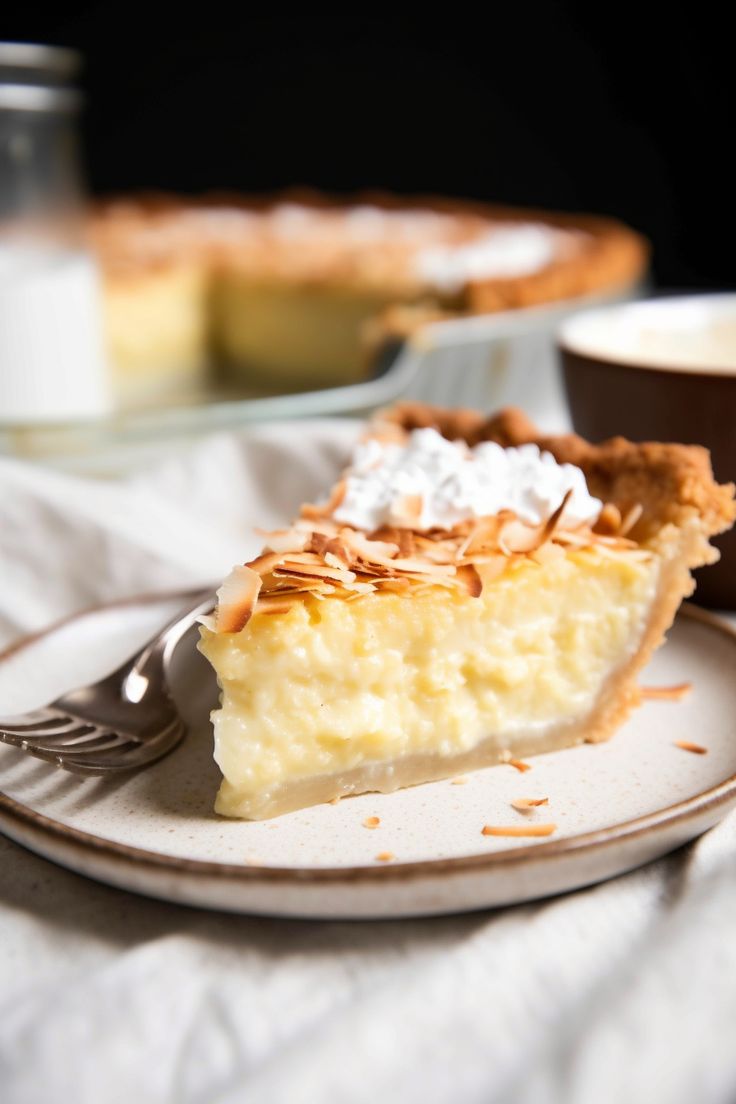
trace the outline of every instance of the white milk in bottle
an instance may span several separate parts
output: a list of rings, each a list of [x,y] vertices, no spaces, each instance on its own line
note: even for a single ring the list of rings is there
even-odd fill
[[[93,257],[85,250],[83,213],[85,198],[78,154],[77,116],[81,98],[71,82],[80,62],[78,56],[68,50],[31,44],[0,43],[0,429],[70,422],[102,415],[110,408],[106,360],[104,352],[98,276]]]
[[[92,257],[84,251],[27,243],[5,243],[0,236],[0,424],[31,424],[66,421],[99,416],[111,408],[101,320],[99,277]]]

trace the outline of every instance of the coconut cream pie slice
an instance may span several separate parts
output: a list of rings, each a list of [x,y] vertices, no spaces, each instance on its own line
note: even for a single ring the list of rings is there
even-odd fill
[[[370,428],[345,474],[324,504],[304,507],[292,527],[268,535],[263,555],[233,571],[219,592],[216,614],[202,630],[201,649],[215,668],[222,691],[222,707],[214,713],[215,756],[224,776],[215,809],[224,815],[258,819],[354,793],[393,790],[502,761],[609,737],[640,699],[635,678],[669,628],[681,599],[692,592],[691,569],[718,558],[707,539],[734,522],[733,487],[714,483],[707,453],[698,447],[609,441],[596,447],[575,436],[542,437],[519,411],[507,410],[494,417],[413,406],[398,408]]]

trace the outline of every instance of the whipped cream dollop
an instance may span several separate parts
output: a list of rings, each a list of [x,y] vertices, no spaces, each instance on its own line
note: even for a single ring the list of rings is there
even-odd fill
[[[495,515],[505,509],[513,511],[519,519],[535,526],[543,523],[557,510],[568,491],[572,491],[564,512],[564,521],[571,527],[596,520],[603,504],[589,493],[583,472],[571,464],[559,464],[552,455],[531,444],[506,449],[493,442],[483,442],[471,448],[462,441],[448,441],[432,428],[413,430],[406,444],[385,443],[372,438],[359,444],[345,476],[345,494],[332,515],[336,521],[369,532],[383,525],[402,524],[408,509],[416,511],[410,527],[424,531],[435,528],[449,529],[462,521]]]
[[[416,273],[422,280],[448,293],[460,290],[466,282],[476,280],[520,277],[539,271],[549,265],[559,257],[574,250],[576,239],[573,233],[542,224],[498,226],[481,237],[464,245],[437,245],[421,250],[416,257]]]

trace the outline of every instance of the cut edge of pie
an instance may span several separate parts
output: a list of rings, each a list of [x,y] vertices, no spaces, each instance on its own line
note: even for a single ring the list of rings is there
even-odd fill
[[[489,419],[473,411],[446,411],[414,403],[400,405],[378,417],[368,431],[379,438],[396,438],[416,428],[433,427],[449,440],[492,441],[508,448],[530,443],[583,470],[590,492],[606,504],[594,528],[569,533],[553,518],[534,535],[506,516],[482,532],[474,554],[471,522],[449,534],[420,535],[407,526],[367,536],[337,525],[328,517],[342,493],[339,482],[325,508],[306,507],[295,527],[269,538],[271,550],[234,573],[220,595],[217,619],[202,630],[201,649],[214,665],[223,690],[223,708],[213,716],[223,781],[215,809],[225,815],[261,819],[360,792],[386,792],[518,758],[610,737],[641,699],[636,676],[662,642],[680,604],[694,589],[691,570],[719,558],[708,539],[734,523],[734,488],[714,482],[707,451],[697,446],[631,443],[619,437],[595,446],[574,435],[543,437],[519,410],[507,410]],[[412,721],[420,735],[404,754],[395,754],[402,733],[394,733],[387,745],[394,753],[380,755],[381,735],[365,725],[364,751],[354,763],[336,734],[300,745],[299,716],[307,727],[311,722],[280,697],[277,682],[289,686],[289,651],[313,640],[319,653],[331,631],[339,636],[336,665],[352,663],[345,622],[371,616],[370,632],[393,646],[403,609],[409,650],[421,652],[406,694],[417,699]],[[452,744],[439,732],[428,742],[426,710],[416,696],[422,692],[423,635],[431,637],[435,623],[467,636],[466,654],[458,661],[480,702],[485,691],[479,682],[472,634],[484,631],[481,619],[503,636],[503,609],[521,608],[521,635],[495,657],[491,679],[510,671],[508,689],[502,681],[497,697],[530,709],[530,721],[516,730],[511,723],[467,741],[460,724],[466,716],[479,725],[483,713],[453,713],[452,700],[429,672],[430,701],[437,716],[459,726]],[[558,706],[539,724],[539,699],[526,700],[513,684],[514,650],[528,646],[528,601],[538,601],[548,617],[545,632],[556,631],[561,617],[566,637],[552,647],[531,639],[541,691]],[[279,723],[279,700],[286,729],[264,735],[261,756],[297,755],[281,780],[273,770],[257,780],[238,773],[240,741],[258,737],[258,725]],[[575,656],[575,647],[600,647],[611,655],[590,654],[602,674],[592,690],[586,683],[586,656]],[[364,698],[359,685],[342,715],[349,727]],[[402,687],[390,670],[388,702],[400,710]],[[565,686],[585,702],[576,712],[564,713]],[[246,672],[258,680],[261,700],[250,702]],[[342,676],[314,661],[313,680]],[[455,574],[432,576],[454,556]],[[596,616],[614,643],[600,642]],[[391,621],[391,631],[381,637],[383,615]],[[314,685],[308,685],[305,699],[314,703]],[[243,728],[243,702],[251,720]],[[266,685],[271,674],[275,682],[271,697]],[[434,639],[428,653],[438,663]],[[258,717],[265,702],[269,718]],[[431,564],[417,571],[417,559]]]

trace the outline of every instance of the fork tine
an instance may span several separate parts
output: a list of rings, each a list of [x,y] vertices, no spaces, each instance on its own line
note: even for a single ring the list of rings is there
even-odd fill
[[[88,726],[72,739],[67,742],[61,738],[55,739],[25,740],[24,745],[29,752],[38,751],[45,751],[59,755],[69,752],[74,755],[83,754],[115,747],[123,743],[135,741],[135,737],[122,735],[108,730],[101,730],[93,726]]]
[[[22,748],[24,742],[22,736],[11,733],[4,729],[0,728],[0,742],[20,748]]]
[[[39,748],[52,750],[57,747],[61,748],[74,746],[78,743],[100,731],[96,726],[89,724],[79,724],[76,728],[59,733],[54,732],[47,734],[41,731],[37,736],[29,733],[25,735],[22,741],[23,746],[28,749]]]
[[[79,723],[76,719],[69,716],[64,716],[40,710],[38,714],[24,714],[21,718],[17,716],[4,718],[0,717],[0,730],[13,735],[23,736],[25,734],[62,732]]]
[[[167,727],[149,741],[134,733],[118,733],[112,730],[89,728],[82,735],[67,743],[60,740],[23,741],[23,748],[31,754],[46,757],[60,765],[75,762],[81,763],[88,757],[113,751],[116,757],[126,755],[140,747],[150,747],[155,749],[160,742],[169,738],[172,729],[181,723],[174,717]]]
[[[186,728],[179,718],[175,718],[169,726],[150,741],[141,743],[130,743],[127,747],[116,748],[111,758],[107,758],[103,751],[97,759],[91,757],[78,759],[72,754],[57,757],[58,765],[74,773],[94,775],[128,771],[161,758],[178,744],[186,733]]]
[[[179,718],[175,717],[168,725],[151,740],[145,741],[134,735],[122,736],[111,731],[68,746],[52,744],[48,746],[24,741],[24,748],[28,753],[72,772],[83,774],[106,773],[118,770],[129,770],[141,763],[155,760],[180,741],[185,733],[185,727]]]
[[[80,760],[72,759],[71,754],[65,754],[64,749],[47,749],[40,747],[29,746],[24,748],[30,755],[68,770],[75,770],[74,763],[78,762],[81,769],[86,762],[83,754]],[[116,759],[121,751],[138,746],[131,741],[126,741],[119,746],[110,746],[105,750],[114,750]],[[100,754],[105,754],[103,749]]]

